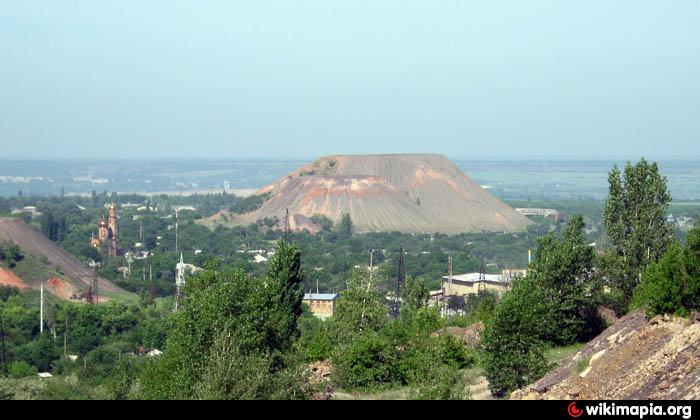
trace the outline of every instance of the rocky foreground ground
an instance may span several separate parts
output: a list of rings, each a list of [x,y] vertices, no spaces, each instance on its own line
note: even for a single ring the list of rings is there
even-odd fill
[[[535,383],[513,393],[510,399],[700,399],[700,313],[694,313],[688,318],[675,317],[668,315],[655,317],[650,320],[640,312],[634,312],[618,320],[557,369]]]

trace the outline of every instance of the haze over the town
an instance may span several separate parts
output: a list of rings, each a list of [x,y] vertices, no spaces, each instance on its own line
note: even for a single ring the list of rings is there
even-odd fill
[[[532,1],[464,2],[353,1],[349,2],[301,1],[246,2],[124,1],[23,2],[3,1],[0,7],[0,143],[3,158],[165,157],[302,158],[338,153],[435,152],[458,158],[491,157],[695,157],[700,125],[700,31],[700,3],[693,1],[654,2],[625,0],[584,2]]]

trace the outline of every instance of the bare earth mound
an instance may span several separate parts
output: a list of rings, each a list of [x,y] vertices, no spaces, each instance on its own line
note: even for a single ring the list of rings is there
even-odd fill
[[[4,286],[8,286],[20,289],[24,289],[28,287],[22,280],[22,279],[15,275],[12,271],[0,268],[0,285]]]
[[[511,399],[576,399],[581,400],[600,399],[700,399],[700,320],[697,313],[691,316],[691,320],[666,316],[658,316],[649,321],[641,312],[633,312],[617,321],[563,365],[535,383],[512,394]]]
[[[512,231],[524,229],[531,222],[471,180],[446,157],[439,155],[346,155],[320,158],[261,190],[257,194],[269,193],[268,197],[259,209],[248,214],[233,216],[238,223],[250,223],[267,218],[276,218],[283,223],[286,210],[290,212],[290,227],[295,230],[310,229],[307,223],[297,223],[319,214],[337,223],[345,213],[349,214],[358,232],[395,231],[413,233],[442,233],[453,234],[478,231]]]
[[[60,294],[57,287],[55,295],[65,299],[68,291],[85,290],[93,282],[93,271],[88,267],[20,219],[8,218],[0,218],[0,241],[10,241],[16,243],[21,249],[23,254],[31,255],[39,259],[45,259],[53,268],[59,268],[64,277],[69,281],[70,285],[61,285],[60,289],[66,291]],[[98,278],[100,293],[127,293],[106,279]],[[56,285],[50,287],[46,290],[53,291]],[[38,288],[38,284],[29,284],[33,287]],[[40,281],[47,282],[51,278],[47,278]]]

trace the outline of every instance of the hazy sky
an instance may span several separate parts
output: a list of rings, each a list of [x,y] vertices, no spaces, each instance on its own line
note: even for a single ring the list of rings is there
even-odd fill
[[[0,0],[0,157],[138,157],[305,158],[334,153],[425,152],[445,153],[455,158],[553,156],[700,157],[700,0],[500,1],[358,1],[230,1],[125,1],[32,1]]]

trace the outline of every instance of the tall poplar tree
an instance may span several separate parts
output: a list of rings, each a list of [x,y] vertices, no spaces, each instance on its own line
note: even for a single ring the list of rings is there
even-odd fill
[[[657,261],[665,252],[672,239],[672,230],[666,220],[671,197],[667,188],[667,180],[659,172],[658,166],[655,162],[650,164],[643,157],[637,164],[627,163],[623,174],[615,165],[609,174],[609,192],[604,209],[604,221],[606,232],[610,241],[610,248],[605,259],[605,275],[611,288],[619,298],[621,307],[626,308],[629,303],[635,288],[639,283],[647,266]]]

